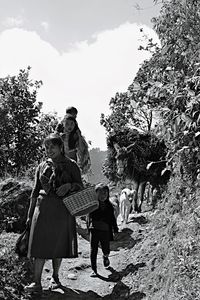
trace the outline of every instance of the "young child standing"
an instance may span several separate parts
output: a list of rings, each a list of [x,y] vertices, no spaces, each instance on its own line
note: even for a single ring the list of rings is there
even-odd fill
[[[110,248],[110,241],[113,240],[113,231],[116,235],[118,232],[118,228],[115,216],[114,215],[114,210],[112,205],[109,199],[109,190],[108,186],[101,183],[97,185],[95,189],[96,191],[99,202],[99,208],[88,215],[87,224],[89,230],[90,236],[90,254],[91,266],[92,270],[91,277],[97,276],[97,260],[98,246],[100,242],[103,254],[103,261],[104,267],[108,267],[110,264],[109,258]]]

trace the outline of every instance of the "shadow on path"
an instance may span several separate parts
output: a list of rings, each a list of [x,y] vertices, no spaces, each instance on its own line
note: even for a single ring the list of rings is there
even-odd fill
[[[112,251],[116,251],[122,248],[125,248],[130,249],[136,245],[134,244],[136,244],[142,240],[140,239],[136,239],[136,240],[131,237],[131,235],[133,232],[131,229],[127,228],[123,228],[121,232],[119,232],[117,240],[111,242],[110,245],[110,250]],[[88,231],[86,228],[82,228],[78,223],[77,230],[78,234],[83,238],[89,242],[89,236]]]
[[[131,236],[131,235],[133,231],[131,229],[127,228],[123,228],[123,230],[122,231],[118,233],[118,239],[110,243],[110,247],[111,251],[116,251],[122,248],[132,249],[135,245],[141,241],[141,239],[133,239]]]
[[[141,268],[145,267],[145,263],[138,263],[134,265],[130,263],[125,269],[119,272],[115,270],[111,267],[107,268],[111,273],[108,277],[101,276],[99,273],[98,278],[104,281],[116,283],[111,293],[107,295],[103,296],[99,295],[91,290],[86,292],[71,288],[63,286],[58,289],[53,291],[47,290],[43,290],[43,293],[39,295],[28,295],[22,300],[94,300],[98,299],[105,300],[122,300],[126,299],[135,300],[140,300],[146,296],[143,292],[135,292],[131,294],[130,292],[130,288],[121,281],[123,277],[131,273],[133,274],[137,272]]]
[[[148,220],[145,216],[141,215],[142,216],[138,216],[134,217],[136,216],[131,216],[128,223],[132,223],[130,222],[134,223],[137,223],[141,225],[143,225],[149,222],[148,221]]]
[[[120,281],[123,277],[128,275],[129,273],[133,274],[135,273],[141,268],[145,267],[147,265],[144,263],[138,263],[134,265],[133,264],[129,264],[125,269],[119,272],[112,268],[113,267],[108,267],[107,270],[108,270],[112,273],[107,277],[101,276],[102,275],[98,274],[98,278],[99,278],[105,281],[110,282],[116,282]]]
[[[126,300],[124,299],[131,300],[139,300],[143,299],[146,295],[145,293],[141,292],[135,292],[131,294],[130,292],[130,288],[126,285],[120,281],[114,287],[111,294],[103,297],[102,300]]]
[[[86,292],[69,288],[64,286],[59,287],[61,288],[52,291],[50,290],[42,290],[44,291],[40,294],[37,294],[27,295],[27,297],[22,299],[25,300],[89,300],[102,299],[102,297],[92,291],[88,291]]]
[[[92,291],[82,292],[84,291],[69,289],[71,288],[62,287],[58,290],[52,291],[46,290],[45,289],[41,295],[31,295],[26,297],[28,298],[23,298],[23,300],[99,300],[125,300],[123,299],[132,300],[139,300],[143,299],[146,295],[142,292],[135,292],[131,294],[130,292],[130,288],[126,285],[120,281],[113,287],[112,293],[104,296],[99,295]]]

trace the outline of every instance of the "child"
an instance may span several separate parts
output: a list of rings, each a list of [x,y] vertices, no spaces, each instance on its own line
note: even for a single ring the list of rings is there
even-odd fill
[[[73,159],[77,162],[83,174],[87,173],[90,168],[91,164],[90,159],[88,147],[87,143],[81,134],[81,132],[78,126],[78,124],[76,120],[77,113],[77,109],[73,107],[72,107],[65,111],[70,111],[74,114],[71,114],[67,113],[64,118],[62,122],[63,123],[58,124],[56,131],[60,133],[63,140],[64,144],[65,155],[72,159]]]
[[[118,229],[113,207],[109,200],[109,189],[107,185],[102,184],[98,184],[95,188],[99,202],[99,208],[88,215],[87,224],[89,230],[90,236],[90,255],[92,272],[90,276],[93,277],[97,276],[97,266],[96,262],[97,260],[98,246],[100,242],[103,254],[103,259],[104,267],[108,267],[110,264],[109,258],[110,248],[110,241],[113,240],[113,230],[116,235],[118,233]]]
[[[71,106],[71,107],[66,108],[66,114],[69,114],[73,116],[75,120],[77,117],[78,111],[75,107]],[[65,120],[63,120],[57,125],[56,130],[58,133],[63,133],[64,131],[64,126],[63,121]]]
[[[71,106],[72,107],[68,107],[66,110],[66,114],[70,114],[76,119],[78,112],[78,111],[75,107]]]
[[[69,157],[77,162],[77,150],[79,143],[79,134],[78,125],[74,117],[70,114],[66,114],[63,120],[64,131],[65,132],[61,133],[61,137],[64,143],[64,149],[65,155]]]

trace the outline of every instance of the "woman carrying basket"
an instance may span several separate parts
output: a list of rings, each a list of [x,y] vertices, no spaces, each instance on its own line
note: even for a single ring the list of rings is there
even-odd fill
[[[62,258],[72,258],[77,257],[77,238],[75,218],[69,212],[63,203],[62,198],[72,192],[80,190],[83,187],[81,177],[80,170],[75,161],[64,156],[63,149],[63,144],[62,140],[58,134],[52,134],[45,139],[44,144],[48,159],[39,164],[36,170],[35,181],[31,196],[31,200],[27,220],[27,224],[31,224],[29,243],[28,256],[34,258],[34,282],[24,288],[26,292],[42,292],[41,280],[41,276],[44,265],[46,259],[52,259],[53,272],[50,287],[55,289],[61,285],[59,278],[59,269],[61,264]]]

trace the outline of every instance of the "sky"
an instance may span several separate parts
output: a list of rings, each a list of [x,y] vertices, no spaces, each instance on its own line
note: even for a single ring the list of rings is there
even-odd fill
[[[106,133],[104,127],[100,125],[100,117],[103,112],[106,116],[110,113],[109,108],[110,99],[118,92],[126,92],[128,87],[132,82],[140,66],[144,60],[150,58],[150,54],[145,51],[139,51],[138,47],[145,42],[140,28],[156,42],[158,39],[151,22],[152,17],[159,16],[160,4],[155,5],[154,0],[28,0],[0,0],[0,78],[9,75],[17,75],[20,69],[25,69],[29,66],[31,67],[30,78],[34,80],[42,80],[43,84],[38,93],[38,101],[43,102],[43,113],[57,112],[60,119],[64,116],[66,107],[75,106],[78,110],[77,120],[82,133],[88,141],[92,142],[91,148],[99,148],[106,151]]]

